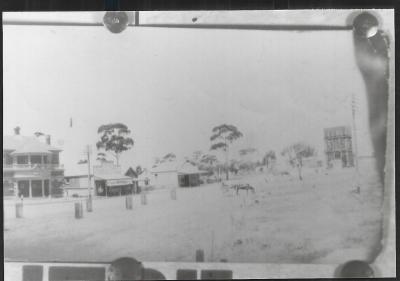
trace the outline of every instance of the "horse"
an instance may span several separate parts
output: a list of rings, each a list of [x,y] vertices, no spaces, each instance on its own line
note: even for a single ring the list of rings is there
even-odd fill
[[[249,189],[254,195],[255,191],[254,187],[253,187],[248,184],[235,184],[237,185],[232,185],[231,188],[235,190],[236,190],[236,194],[238,195],[239,194],[239,190],[241,189],[246,190],[246,194],[248,194]]]

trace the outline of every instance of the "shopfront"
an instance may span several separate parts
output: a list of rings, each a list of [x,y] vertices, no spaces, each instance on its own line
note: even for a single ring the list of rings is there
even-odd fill
[[[134,182],[131,177],[122,176],[116,177],[104,176],[102,177],[95,177],[95,181],[96,193],[97,196],[104,196],[108,197],[117,196],[121,196],[135,193],[134,192]]]

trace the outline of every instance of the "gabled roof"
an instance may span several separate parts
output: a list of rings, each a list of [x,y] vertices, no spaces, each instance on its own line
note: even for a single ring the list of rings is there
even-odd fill
[[[3,136],[3,151],[5,150],[12,151],[12,154],[41,153],[39,154],[49,154],[54,151],[63,151],[60,149],[42,142],[36,137],[32,136],[32,137],[17,135],[11,136]]]
[[[151,169],[151,173],[155,173],[170,172],[176,172],[178,169],[178,165],[177,161],[166,161],[168,162],[163,162],[158,164],[154,167]]]
[[[196,166],[188,162],[186,162],[182,164],[180,168],[179,166],[178,173],[181,174],[198,174],[202,173]]]
[[[128,176],[134,178],[138,178],[138,176],[135,170],[131,167],[129,167],[129,169],[125,172],[125,176]]]
[[[151,173],[175,172],[176,172],[180,174],[199,174],[204,172],[202,171],[201,171],[194,165],[189,162],[185,161],[185,162],[170,161],[168,162],[164,162],[159,164],[151,170]]]

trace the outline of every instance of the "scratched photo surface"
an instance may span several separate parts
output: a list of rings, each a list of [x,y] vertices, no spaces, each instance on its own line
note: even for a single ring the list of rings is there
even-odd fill
[[[207,262],[292,263],[341,263],[345,260],[370,260],[377,254],[381,240],[383,187],[376,164],[378,153],[372,144],[366,84],[357,64],[352,30],[318,31],[164,29],[156,28],[128,28],[119,34],[113,34],[102,27],[30,26],[3,26],[3,79],[4,83],[3,128],[4,257],[11,260],[46,261],[87,261],[108,262],[127,255],[142,261],[195,262],[197,250],[201,249]]]

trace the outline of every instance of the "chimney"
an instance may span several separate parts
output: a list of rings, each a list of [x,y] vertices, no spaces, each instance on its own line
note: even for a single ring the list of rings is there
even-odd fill
[[[20,127],[18,126],[14,128],[14,134],[16,135],[20,135]]]
[[[50,135],[46,135],[46,144],[51,145],[51,136]]]

